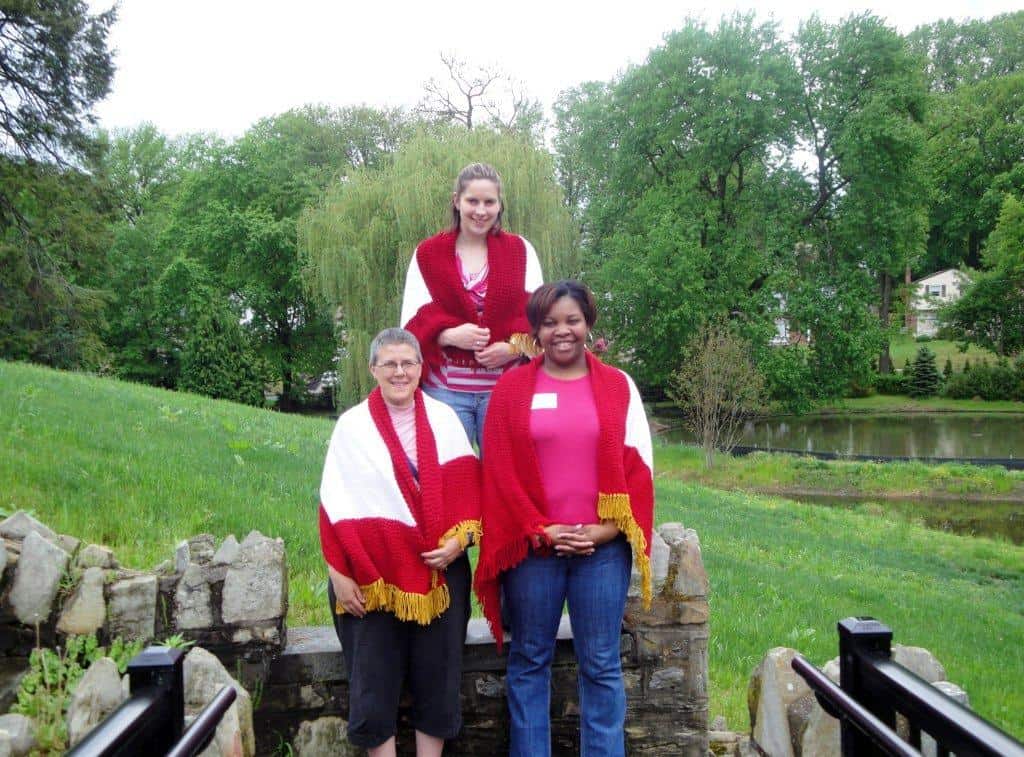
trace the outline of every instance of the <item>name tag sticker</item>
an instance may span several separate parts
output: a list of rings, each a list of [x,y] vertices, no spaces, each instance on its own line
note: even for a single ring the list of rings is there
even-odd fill
[[[531,410],[549,409],[557,409],[557,405],[558,395],[555,393],[536,393],[533,396]]]

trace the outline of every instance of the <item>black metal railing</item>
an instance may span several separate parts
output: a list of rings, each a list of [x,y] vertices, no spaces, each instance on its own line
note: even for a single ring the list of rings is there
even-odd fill
[[[841,722],[841,748],[843,757],[875,757],[881,755],[916,756],[920,754],[922,732],[935,740],[937,757],[977,755],[981,757],[1024,757],[1024,745],[891,659],[892,631],[883,624],[871,618],[848,618],[838,623],[840,642],[840,682],[838,686],[799,654],[794,657],[792,667],[811,687],[822,707]],[[896,733],[896,713],[905,717],[909,725],[908,740],[904,741]]]
[[[131,696],[67,754],[77,757],[155,757],[159,755],[173,755],[177,757],[190,757],[198,753],[209,744],[223,715],[236,698],[234,687],[225,686],[201,712],[188,729],[184,730],[184,692],[183,665],[184,653],[181,649],[157,646],[151,646],[132,659],[128,666]]]

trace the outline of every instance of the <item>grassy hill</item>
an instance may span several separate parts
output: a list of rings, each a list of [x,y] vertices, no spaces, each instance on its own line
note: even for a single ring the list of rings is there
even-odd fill
[[[718,491],[681,480],[671,469],[679,454],[668,448],[657,450],[658,521],[677,520],[699,531],[712,589],[710,659],[711,713],[725,715],[733,729],[746,727],[746,684],[752,669],[770,646],[795,646],[820,665],[837,653],[836,620],[851,615],[873,615],[892,626],[898,642],[933,649],[954,681],[966,688],[977,711],[1022,738],[1024,725],[1024,549],[1004,542],[932,532],[896,518]],[[331,425],[326,419],[293,416],[88,376],[0,361],[0,509],[26,509],[58,531],[110,545],[124,564],[147,569],[172,556],[176,542],[201,532],[242,537],[252,529],[285,539],[290,569],[290,625],[327,622],[323,571],[316,529],[317,487]]]

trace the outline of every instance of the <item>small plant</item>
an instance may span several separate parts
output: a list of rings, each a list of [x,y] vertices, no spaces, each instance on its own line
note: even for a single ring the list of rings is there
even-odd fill
[[[166,647],[186,650],[191,647],[196,643],[195,640],[186,639],[181,633],[177,633],[168,637],[159,644]]]
[[[947,357],[943,370],[943,377],[946,382],[952,377],[954,371],[952,365],[951,358]]]
[[[118,637],[111,644],[109,652],[97,642],[95,635],[68,637],[65,648],[48,649],[37,646],[30,654],[28,673],[22,679],[17,695],[17,700],[11,711],[31,718],[35,725],[38,748],[41,753],[62,752],[67,749],[66,711],[75,688],[87,669],[95,660],[105,656],[113,659],[122,675],[128,663],[142,648],[142,641],[125,643]]]

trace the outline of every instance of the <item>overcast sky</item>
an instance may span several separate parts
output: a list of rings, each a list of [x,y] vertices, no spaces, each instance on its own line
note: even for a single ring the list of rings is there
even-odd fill
[[[754,8],[761,18],[775,17],[788,32],[815,11],[833,21],[852,13],[871,10],[905,33],[920,24],[944,18],[983,18],[1020,9],[1020,0],[905,0],[901,3],[866,3],[847,0],[721,4],[643,0],[580,2],[573,0],[382,1],[274,0],[122,0],[110,43],[116,54],[117,73],[110,96],[94,109],[105,128],[130,127],[149,120],[171,136],[191,131],[215,131],[226,137],[239,135],[256,120],[303,104],[412,106],[419,100],[425,80],[443,74],[439,53],[453,53],[475,64],[495,64],[524,83],[529,94],[549,106],[560,91],[588,80],[607,80],[632,63],[641,63],[667,32],[680,27],[688,15],[715,22],[725,13]],[[111,3],[89,0],[94,11]]]

